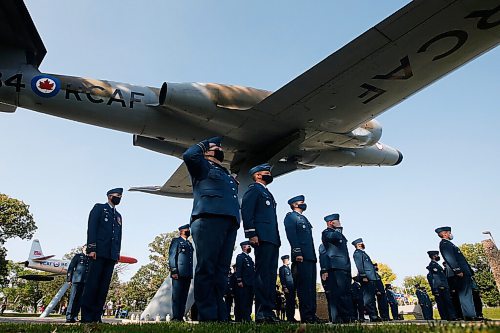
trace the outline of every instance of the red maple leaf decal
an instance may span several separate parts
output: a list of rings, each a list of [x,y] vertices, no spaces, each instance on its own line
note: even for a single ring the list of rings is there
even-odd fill
[[[52,90],[54,85],[54,83],[49,83],[51,82],[47,79],[44,80],[46,81],[41,81],[39,84],[39,88],[45,90]]]

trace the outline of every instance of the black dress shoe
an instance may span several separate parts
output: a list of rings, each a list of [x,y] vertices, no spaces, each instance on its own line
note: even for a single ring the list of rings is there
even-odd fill
[[[379,317],[373,317],[375,318],[370,318],[370,322],[382,322],[382,319]]]
[[[66,319],[66,321],[64,322],[69,323],[74,323],[77,321],[74,319]]]
[[[269,317],[256,318],[256,323],[265,323],[274,324],[282,322],[277,317],[267,316]]]

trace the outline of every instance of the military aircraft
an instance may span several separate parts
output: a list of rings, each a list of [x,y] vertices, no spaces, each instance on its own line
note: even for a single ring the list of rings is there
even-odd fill
[[[49,275],[31,274],[22,275],[20,277],[27,280],[42,281],[48,281],[53,280],[54,276],[62,275],[66,275],[71,260],[67,260],[51,259],[56,255],[44,255],[39,240],[33,240],[28,259],[21,263],[27,268],[33,269],[50,273]],[[137,263],[137,259],[125,256],[120,256],[119,261],[121,263],[133,264]]]
[[[400,164],[403,157],[399,151],[381,142],[382,127],[374,118],[455,69],[498,45],[500,37],[498,0],[415,0],[402,8],[275,92],[247,87],[210,83],[163,83],[159,88],[145,87],[110,81],[45,73],[38,70],[47,52],[24,3],[18,0],[0,1],[0,111],[13,112],[20,107],[60,117],[133,134],[133,145],[180,158],[186,148],[203,139],[214,136],[223,136],[227,167],[237,175],[242,185],[250,181],[246,171],[253,165],[267,161],[273,165],[273,175],[278,176],[294,171],[322,166],[338,167],[349,166],[391,166]],[[191,197],[192,190],[186,167],[182,164],[163,186],[136,187],[131,190],[177,197]]]

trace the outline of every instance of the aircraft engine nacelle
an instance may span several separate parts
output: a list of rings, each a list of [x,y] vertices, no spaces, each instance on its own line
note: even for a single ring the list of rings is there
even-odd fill
[[[302,159],[302,164],[314,166],[328,166],[332,167],[353,166],[394,166],[400,164],[403,158],[402,153],[396,149],[381,143],[377,143],[372,146],[354,149],[345,149],[343,148],[336,150],[316,152],[309,155],[304,155]]]
[[[159,104],[180,112],[187,112],[192,115],[197,115],[206,118],[210,113],[218,108],[243,111],[251,108],[271,94],[269,91],[247,87],[226,85],[211,83],[170,83],[164,82],[161,88],[159,96]]]
[[[183,147],[175,143],[171,142],[158,138],[153,138],[145,136],[137,135],[133,135],[133,145],[137,146],[153,151],[163,154],[171,155],[176,157],[181,158],[187,147]]]
[[[163,83],[159,96],[159,104],[165,106],[174,111],[181,112],[185,112],[191,115],[197,115],[201,116],[216,110],[216,105],[214,102],[209,90],[202,85],[197,83]]]

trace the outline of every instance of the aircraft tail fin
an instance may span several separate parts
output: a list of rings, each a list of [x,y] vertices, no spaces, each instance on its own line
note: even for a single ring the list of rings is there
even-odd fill
[[[43,257],[43,252],[41,247],[40,242],[38,239],[34,239],[36,240],[33,240],[29,256],[29,259],[34,260],[32,259],[37,259]]]
[[[0,0],[0,63],[3,68],[17,66],[23,64],[30,64],[38,68],[47,52],[42,40],[24,3],[22,0]]]

